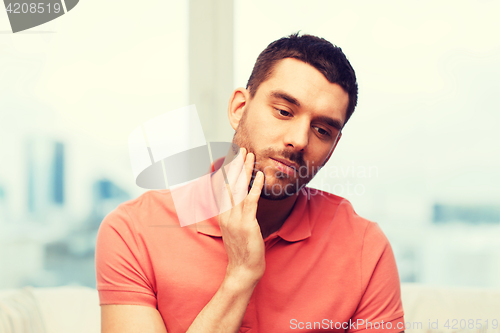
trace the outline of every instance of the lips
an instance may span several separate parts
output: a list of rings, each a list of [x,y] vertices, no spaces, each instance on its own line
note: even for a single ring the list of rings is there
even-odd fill
[[[284,159],[276,158],[270,158],[281,163],[295,170],[299,169],[297,164]]]

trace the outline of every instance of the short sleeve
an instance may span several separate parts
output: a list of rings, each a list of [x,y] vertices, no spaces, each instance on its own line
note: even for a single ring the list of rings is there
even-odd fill
[[[150,259],[146,255],[146,246],[143,240],[136,231],[137,226],[128,213],[124,203],[104,218],[99,228],[97,236],[95,255],[97,291],[99,295],[100,305],[115,304],[143,305],[157,308],[157,301],[152,281],[152,267]]]
[[[364,290],[361,300],[351,320],[352,324],[347,332],[399,332],[404,331],[404,315],[401,298],[400,283],[399,276],[393,252],[390,243],[376,222],[370,222],[365,231],[363,246],[361,257],[361,284]]]

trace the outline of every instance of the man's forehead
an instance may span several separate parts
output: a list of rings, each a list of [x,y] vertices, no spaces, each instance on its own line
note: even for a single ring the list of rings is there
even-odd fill
[[[325,114],[336,114],[343,125],[345,121],[349,98],[347,93],[339,84],[329,82],[324,75],[311,65],[294,58],[286,58],[281,60],[277,63],[268,79],[259,86],[257,93],[266,98],[285,101],[298,107],[311,107]]]
[[[285,58],[277,61],[272,68],[269,76],[266,80],[278,79],[282,77],[293,77],[298,75],[297,71],[300,70],[305,71],[303,70],[308,70],[312,72],[316,71],[316,72],[322,76],[322,74],[315,68],[313,66],[302,61],[294,58]]]

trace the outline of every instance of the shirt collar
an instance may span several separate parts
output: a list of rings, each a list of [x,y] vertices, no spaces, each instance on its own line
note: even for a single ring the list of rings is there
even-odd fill
[[[310,216],[309,211],[310,207],[308,197],[309,199],[309,188],[305,187],[299,191],[298,196],[291,213],[285,221],[281,228],[278,230],[277,235],[289,242],[297,242],[309,238],[311,235],[311,227],[309,218]]]

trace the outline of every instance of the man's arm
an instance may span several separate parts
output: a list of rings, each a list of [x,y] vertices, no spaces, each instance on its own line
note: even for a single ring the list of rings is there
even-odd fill
[[[118,305],[101,305],[101,333],[125,333],[130,332],[167,333],[163,320],[158,310],[151,307],[139,305]]]
[[[265,247],[260,228],[256,218],[257,207],[264,181],[264,176],[262,172],[258,172],[252,187],[245,199],[228,211],[220,215],[219,223],[226,252],[228,256],[228,264],[225,277],[220,287],[214,296],[198,315],[188,330],[187,333],[206,332],[238,332],[251,296],[256,285],[265,272]],[[236,159],[227,174],[227,178],[229,183],[228,194],[232,203],[232,193],[246,193],[252,174],[255,156],[250,152],[247,156],[245,148],[240,148],[242,158]]]
[[[254,288],[247,288],[238,285],[237,281],[230,282],[230,279],[225,279],[218,291],[207,305],[200,313],[187,332],[237,332],[241,324],[249,300]],[[153,333],[167,333],[163,320],[158,310],[151,307],[139,305],[101,305],[101,333],[134,333],[138,332]]]
[[[226,278],[214,296],[198,315],[187,332],[189,333],[200,332],[238,332],[242,322],[249,301],[255,287],[256,283],[253,286],[241,284],[236,281],[231,281],[231,278]]]
[[[263,172],[259,172],[256,177],[251,190],[242,202],[225,213],[220,214],[219,224],[225,249],[228,256],[228,264],[225,277],[218,290],[212,298],[197,316],[189,328],[187,333],[206,332],[238,332],[251,296],[256,285],[264,273],[265,267],[265,249],[260,228],[256,219],[257,206],[264,180]],[[160,313],[152,307],[136,305],[102,305],[101,310],[102,333],[134,333],[138,331],[148,333],[165,333],[166,329]],[[251,153],[247,155],[245,149],[241,149],[242,158],[236,159],[227,175],[229,186],[233,193],[247,189],[251,178],[255,156]]]
[[[387,238],[377,223],[370,222],[365,230],[361,258],[363,295],[359,303],[355,313],[351,318],[353,322],[363,321],[362,327],[347,332],[351,333],[390,332],[399,332],[404,331],[404,312],[402,307],[400,281],[395,259],[391,246]],[[384,324],[379,328],[372,327],[366,323],[381,323],[383,319]]]

